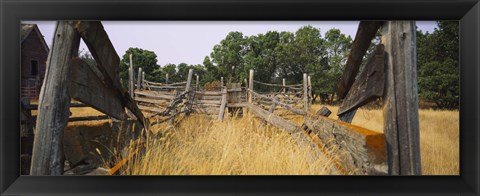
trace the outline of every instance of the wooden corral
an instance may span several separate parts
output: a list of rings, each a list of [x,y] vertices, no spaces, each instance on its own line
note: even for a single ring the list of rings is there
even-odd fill
[[[142,130],[147,130],[150,125],[167,123],[174,127],[180,120],[192,113],[215,115],[217,120],[224,120],[226,108],[232,114],[237,114],[245,109],[264,122],[280,128],[291,134],[297,143],[308,150],[308,160],[313,161],[322,156],[332,160],[334,164],[332,174],[379,175],[389,175],[421,174],[420,162],[415,49],[415,23],[411,21],[380,22],[376,21],[361,22],[348,59],[345,71],[339,83],[339,96],[343,101],[338,114],[338,120],[327,117],[332,113],[324,107],[315,114],[309,113],[312,97],[312,77],[304,73],[302,84],[287,84],[283,78],[282,84],[272,84],[254,80],[254,70],[250,70],[248,80],[244,80],[245,88],[239,83],[231,83],[224,85],[222,77],[219,87],[205,92],[198,84],[199,78],[196,74],[196,84],[192,85],[194,70],[189,70],[187,81],[171,83],[167,80],[163,83],[147,81],[141,68],[135,73],[131,59],[129,72],[128,91],[121,88],[118,76],[118,67],[119,59],[100,22],[60,21],[57,25],[56,34],[50,55],[45,83],[42,89],[38,111],[30,175],[61,175],[63,171],[64,157],[74,166],[81,163],[84,168],[89,168],[95,159],[110,159],[107,152],[101,151],[102,147],[88,141],[95,140],[99,143],[108,144],[106,148],[120,148],[127,145],[127,141],[136,139],[141,145]],[[135,126],[133,133],[126,133],[111,123],[98,125],[108,131],[100,132],[89,126],[66,127],[69,117],[70,97],[75,99],[106,114],[105,118],[109,118],[123,126]],[[384,134],[350,124],[358,108],[378,98],[383,98],[385,123]],[[368,59],[366,65],[358,75],[360,64],[373,37],[379,30],[382,34],[382,42]],[[97,65],[89,65],[76,57],[80,39],[84,40],[96,61]],[[122,160],[119,164],[115,165],[109,174],[115,173],[128,160]],[[289,116],[299,117],[303,119],[303,124],[297,124],[291,121]],[[274,90],[260,92],[254,88],[261,85]],[[124,157],[130,157],[140,150],[125,153]],[[116,142],[104,136],[109,135],[119,138]],[[93,150],[100,151],[95,157],[88,154]],[[100,119],[105,117],[91,117],[85,119]],[[76,173],[81,173],[86,170],[77,169]],[[28,111],[22,112],[28,119]]]

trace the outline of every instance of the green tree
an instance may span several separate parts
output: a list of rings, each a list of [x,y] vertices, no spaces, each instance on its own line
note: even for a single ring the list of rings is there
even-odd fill
[[[214,46],[213,51],[210,56],[212,62],[218,69],[218,78],[223,77],[230,82],[239,82],[240,78],[238,73],[243,69],[243,56],[245,52],[244,44],[245,40],[244,35],[240,32],[230,32],[220,43]]]
[[[438,108],[455,109],[459,107],[459,38],[458,21],[439,21],[437,23],[439,28],[434,30],[434,32],[430,34],[417,31],[417,51],[418,73],[419,97],[436,104]]]
[[[121,84],[125,87],[127,86],[128,76],[128,70],[130,62],[130,54],[132,54],[133,67],[136,73],[140,67],[145,73],[145,79],[151,81],[155,80],[154,76],[151,73],[160,66],[157,65],[157,55],[152,51],[142,49],[138,48],[134,48],[130,47],[125,53],[122,58],[120,62],[120,66],[119,75],[124,84]],[[138,76],[134,73],[135,77]]]
[[[320,86],[317,87],[319,95],[322,95],[322,98],[330,103],[332,103],[334,99],[336,92],[337,85],[338,81],[342,75],[350,50],[352,43],[352,38],[341,33],[340,29],[333,28],[326,32],[324,45],[326,50],[328,65],[323,71],[323,76],[326,80],[320,80],[321,84],[316,84]]]

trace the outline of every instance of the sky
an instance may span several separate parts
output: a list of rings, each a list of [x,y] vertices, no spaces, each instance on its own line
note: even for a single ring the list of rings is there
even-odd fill
[[[101,21],[120,59],[130,47],[136,47],[152,51],[157,55],[158,64],[162,66],[170,63],[177,64],[181,63],[194,64],[202,64],[205,57],[210,55],[214,46],[224,39],[229,32],[234,31],[240,31],[245,36],[255,35],[269,31],[285,31],[294,32],[303,26],[310,25],[321,30],[322,37],[330,28],[338,28],[345,35],[349,35],[354,39],[359,22],[357,21]],[[21,23],[33,23],[37,24],[47,43],[51,49],[52,38],[55,28],[55,21],[24,21]],[[435,21],[417,21],[416,24],[418,28],[424,32],[433,32],[437,25]],[[79,51],[88,50],[82,40]]]

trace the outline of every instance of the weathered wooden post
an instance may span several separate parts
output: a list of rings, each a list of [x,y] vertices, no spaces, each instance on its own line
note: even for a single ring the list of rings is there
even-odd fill
[[[312,88],[311,81],[311,77],[309,74],[308,79],[308,89],[309,103],[312,103],[313,99],[312,94]]]
[[[221,82],[220,87],[223,87],[224,85],[224,79],[225,78],[221,77]]]
[[[253,85],[254,71],[255,70],[251,69],[249,71],[249,83],[248,87],[249,91],[253,91],[254,90],[253,87]],[[248,92],[248,102],[251,103],[252,103],[253,99],[253,94],[252,92]]]
[[[145,72],[142,72],[142,80],[141,85],[144,89],[145,87],[144,88],[145,85]]]
[[[188,77],[187,80],[185,92],[190,91],[191,84],[193,72],[193,69],[189,69]]]
[[[198,92],[199,88],[199,76],[200,75],[196,74],[196,89]]]
[[[223,86],[220,88],[222,88],[221,93],[222,91],[222,98],[220,107],[218,116],[218,120],[223,121],[224,117],[225,105],[226,107],[227,99],[227,88]]]
[[[56,26],[54,40],[47,61],[47,69],[45,75],[44,83],[42,86],[39,98],[38,114],[36,124],[36,130],[34,138],[30,175],[62,175],[64,170],[64,164],[62,140],[65,126],[67,125],[69,114],[69,108],[70,98],[67,89],[70,60],[74,57],[78,55],[78,49],[80,41],[80,37],[77,31],[70,25],[68,21],[58,21]]]
[[[305,112],[309,113],[308,112],[308,88],[307,75],[305,72],[303,75],[303,89],[304,93],[303,94],[304,104],[304,108]]]
[[[141,88],[142,69],[141,66],[138,70],[137,79],[137,88],[136,88],[139,92]]]
[[[130,58],[129,77],[129,88],[130,96],[133,97],[134,97],[134,74],[133,65],[132,54],[130,54]]]
[[[286,84],[286,80],[287,79],[283,78],[282,79],[283,92],[285,95],[286,91],[286,86],[285,88]]]
[[[417,78],[415,21],[389,21],[384,24],[382,30],[382,42],[385,46],[386,59],[385,74],[385,79],[384,104],[383,108],[384,116],[384,131],[387,143],[388,153],[389,174],[396,175],[421,175],[420,143],[419,138],[418,105]]]
[[[168,84],[169,82],[169,75],[170,74],[166,73],[166,79],[165,83]]]

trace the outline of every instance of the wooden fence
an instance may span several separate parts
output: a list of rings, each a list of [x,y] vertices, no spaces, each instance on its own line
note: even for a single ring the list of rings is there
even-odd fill
[[[375,21],[361,21],[346,64],[345,71],[340,81],[337,94],[343,101],[338,113],[339,120],[327,118],[331,112],[324,107],[314,115],[309,113],[311,97],[311,78],[305,73],[303,77],[303,83],[287,85],[284,79],[281,84],[270,84],[254,80],[254,71],[250,70],[249,78],[243,88],[239,83],[223,85],[223,78],[219,91],[205,91],[199,88],[197,75],[196,86],[192,87],[193,70],[189,70],[187,81],[175,83],[165,83],[152,82],[145,80],[145,73],[140,69],[134,74],[132,58],[130,55],[129,92],[121,88],[118,76],[119,59],[100,22],[60,21],[57,25],[54,41],[49,57],[44,85],[41,90],[33,149],[31,175],[62,175],[63,165],[61,139],[67,122],[71,97],[106,114],[111,118],[119,120],[134,120],[147,129],[150,124],[147,118],[158,117],[162,118],[161,123],[168,121],[174,125],[176,116],[193,112],[219,115],[218,120],[224,120],[225,108],[234,113],[245,106],[253,114],[261,119],[290,133],[300,146],[310,147],[309,160],[314,161],[322,155],[334,162],[334,173],[343,174],[389,174],[394,175],[421,174],[419,142],[415,47],[415,23],[410,21],[379,22]],[[381,97],[384,102],[384,134],[350,124],[358,108]],[[80,38],[84,40],[96,61],[96,65],[89,65],[76,57]],[[380,28],[382,43],[378,45],[359,74],[360,65],[373,38]],[[275,111],[281,111],[303,117],[304,121],[300,127]],[[277,88],[277,90],[264,93],[256,92],[253,85],[260,85]]]
[[[253,90],[254,83],[265,85],[282,87],[286,85],[267,84],[253,80],[253,70],[250,70],[248,97],[248,108],[252,113],[275,126],[283,129],[292,135],[300,145],[318,146],[321,152],[314,155],[322,154],[333,159],[338,172],[345,174],[379,174],[402,175],[421,175],[418,118],[418,101],[416,75],[415,42],[415,22],[409,21],[391,21],[387,22],[373,21],[361,21],[347,61],[345,70],[338,86],[338,97],[343,100],[338,112],[339,120],[326,118],[331,112],[323,107],[315,116],[308,113],[308,109],[311,79],[305,73],[303,85],[303,99],[304,111],[298,108],[299,98],[283,101],[279,95],[285,92],[284,87],[281,93],[261,94]],[[383,98],[384,110],[384,134],[365,129],[351,124],[357,109],[366,104],[379,98]],[[304,116],[304,124],[300,127],[274,113],[276,107],[281,106],[293,113]],[[382,41],[376,48],[373,54],[367,58],[367,63],[360,73],[358,73],[364,56],[373,38],[380,28]],[[336,148],[335,155],[329,154],[329,149]],[[296,86],[290,86],[291,89],[298,90]],[[299,91],[292,95],[301,95]]]
[[[225,109],[230,108],[240,108],[245,106],[242,102],[242,98],[245,99],[244,92],[246,90],[237,84],[228,84],[232,86],[229,88],[222,83],[218,91],[206,91],[200,88],[198,83],[199,79],[197,74],[195,85],[192,85],[193,70],[190,68],[187,81],[174,83],[162,83],[145,80],[144,74],[139,67],[138,73],[143,74],[135,74],[130,71],[130,79],[134,80],[134,75],[138,75],[136,85],[133,85],[134,98],[137,103],[139,108],[145,113],[147,118],[164,116],[162,117],[166,117],[158,122],[164,122],[164,119],[174,119],[176,115],[184,113],[188,114],[193,112],[202,114],[217,115],[219,120],[224,120]],[[129,83],[132,84],[131,80]]]

